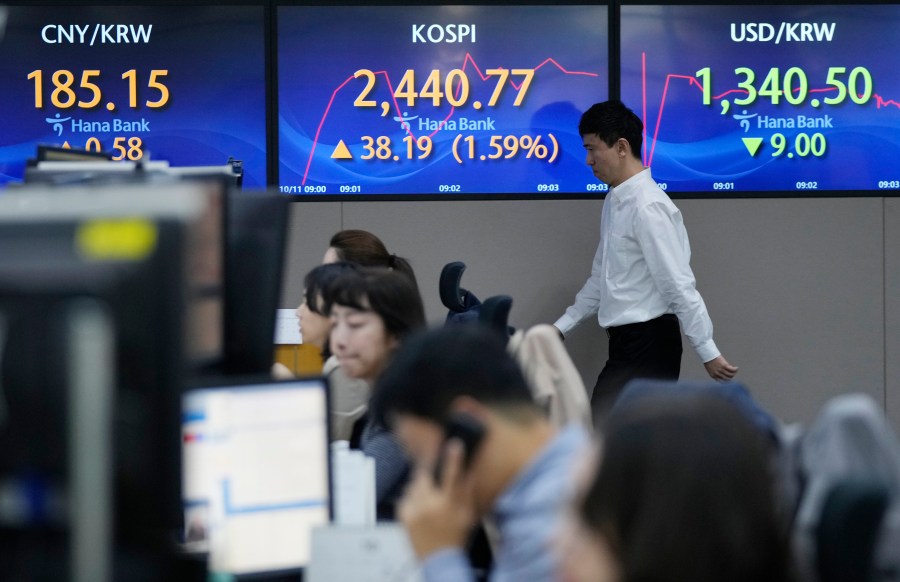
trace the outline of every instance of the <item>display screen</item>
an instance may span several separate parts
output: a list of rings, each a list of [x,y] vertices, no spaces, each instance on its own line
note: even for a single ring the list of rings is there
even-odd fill
[[[900,80],[893,55],[900,33],[900,5],[725,5],[627,5],[621,7],[621,99],[643,119],[645,126],[643,162],[652,168],[654,178],[669,193],[708,193],[715,196],[774,192],[809,195],[819,193],[879,191],[890,195],[900,190]]]
[[[190,390],[183,399],[182,448],[184,470],[182,488],[185,507],[185,539],[189,550],[209,550],[210,571],[239,574],[272,572],[301,568],[309,562],[312,529],[329,522],[330,490],[327,383],[322,377],[280,382],[252,382]]]
[[[607,6],[466,6],[279,6],[277,12],[279,186],[283,193],[314,196],[425,195],[447,196],[523,194],[541,196],[592,192],[597,183],[583,165],[583,145],[576,128],[581,111],[609,95]]]
[[[22,180],[26,161],[35,156],[39,144],[108,151],[117,160],[164,160],[172,166],[224,165],[230,156],[244,163],[244,186],[266,186],[266,132],[265,23],[263,6],[152,6],[9,6],[5,36],[0,37],[0,111],[4,111],[0,139],[0,186]]]

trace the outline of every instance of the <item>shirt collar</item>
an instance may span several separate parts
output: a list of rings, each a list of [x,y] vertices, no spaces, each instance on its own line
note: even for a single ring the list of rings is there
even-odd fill
[[[626,180],[616,187],[610,189],[609,193],[612,200],[619,201],[623,200],[631,193],[637,189],[642,182],[647,179],[652,180],[649,167],[644,167],[644,169]]]

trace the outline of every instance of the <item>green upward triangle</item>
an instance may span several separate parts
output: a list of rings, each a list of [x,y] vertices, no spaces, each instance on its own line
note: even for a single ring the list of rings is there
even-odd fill
[[[759,150],[763,142],[763,138],[753,137],[755,138],[746,137],[741,139],[742,140],[750,155],[755,156]]]

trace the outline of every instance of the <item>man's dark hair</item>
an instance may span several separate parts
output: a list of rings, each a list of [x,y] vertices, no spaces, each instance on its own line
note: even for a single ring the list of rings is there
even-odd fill
[[[633,156],[639,159],[641,155],[643,124],[639,117],[619,100],[610,100],[595,104],[582,114],[578,129],[581,136],[596,134],[607,146],[612,147],[620,138],[624,138],[630,145]]]
[[[448,421],[452,402],[459,396],[468,396],[499,411],[527,410],[539,413],[523,373],[514,359],[507,352],[505,343],[495,331],[479,324],[450,326],[422,332],[408,338],[398,350],[387,368],[379,378],[374,390],[371,409],[376,419],[386,426],[391,426],[393,418],[400,413],[422,418],[443,425]]]

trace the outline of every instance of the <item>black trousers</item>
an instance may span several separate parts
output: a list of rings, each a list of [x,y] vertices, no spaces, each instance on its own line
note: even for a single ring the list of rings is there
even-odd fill
[[[609,357],[595,384],[591,399],[591,404],[595,428],[601,428],[613,404],[625,385],[631,380],[637,378],[646,378],[676,380],[679,378],[682,353],[681,331],[677,317],[672,314],[666,314],[650,321],[608,328],[609,344]]]

